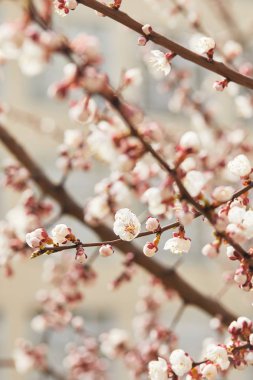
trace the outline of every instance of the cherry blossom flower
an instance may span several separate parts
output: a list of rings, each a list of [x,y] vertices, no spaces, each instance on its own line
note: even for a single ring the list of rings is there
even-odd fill
[[[167,380],[168,378],[168,365],[166,361],[162,358],[159,357],[158,360],[156,360],[149,362],[148,366],[149,372],[150,380]]]
[[[151,187],[145,191],[142,196],[142,201],[148,203],[149,209],[150,214],[155,215],[160,215],[165,213],[166,211],[166,206],[163,202],[162,204],[162,196],[161,191],[159,188],[153,187]]]
[[[215,188],[212,193],[212,196],[216,201],[221,202],[225,202],[231,199],[233,195],[234,191],[234,189],[230,186],[219,186]]]
[[[203,364],[205,365],[201,366],[201,373],[204,378],[204,379],[209,380],[216,380],[217,376],[217,369],[215,365],[211,364]]]
[[[115,328],[113,328],[107,333],[101,335],[101,343],[100,347],[102,352],[109,358],[114,359],[115,357],[126,349],[129,343],[129,337],[126,331],[121,329]]]
[[[188,373],[191,369],[193,364],[191,359],[183,350],[179,349],[177,349],[172,352],[170,356],[170,361],[172,369],[178,377],[179,376],[183,376]]]
[[[180,140],[179,146],[184,149],[190,149],[195,152],[198,152],[200,148],[200,141],[198,136],[197,133],[196,133],[192,131],[187,131],[187,132],[183,134]]]
[[[72,148],[77,148],[81,145],[83,144],[83,132],[77,129],[69,129],[64,132],[64,144]]]
[[[149,61],[153,64],[154,68],[158,70],[158,71],[162,71],[166,76],[170,73],[171,69],[171,65],[170,62],[166,56],[166,54],[159,50],[152,50],[151,53],[152,56],[151,56]]]
[[[55,226],[52,231],[52,236],[54,243],[59,244],[63,244],[67,242],[67,236],[71,234],[71,229],[64,224],[59,224]]]
[[[26,39],[23,44],[20,52],[18,62],[22,73],[28,76],[34,76],[40,74],[44,69],[48,61],[48,55],[44,47],[40,46],[39,44],[32,41],[33,40]]]
[[[253,115],[252,99],[250,96],[244,95],[239,95],[235,97],[235,103],[237,112],[239,115],[240,116],[246,119],[250,119]]]
[[[23,43],[24,37],[24,31],[19,27],[21,26],[14,23],[4,23],[0,25],[0,55],[5,59],[14,59],[18,58],[20,51],[20,49]]]
[[[135,214],[132,213],[129,209],[125,208],[126,209],[119,209],[115,215],[115,220],[113,228],[115,234],[119,236],[122,240],[129,241],[133,240],[136,236],[140,233],[141,225],[138,219]]]
[[[46,357],[45,359],[46,351],[46,347],[42,344],[34,347],[28,342],[20,338],[16,343],[16,347],[13,354],[14,364],[16,369],[19,374],[24,374],[35,368],[42,370],[46,368]]]
[[[207,348],[205,357],[213,362],[221,368],[221,370],[227,370],[230,364],[228,357],[227,350],[223,347],[218,345],[212,344],[210,344]]]
[[[204,175],[204,174],[199,171],[195,170],[190,170],[186,175],[183,182],[186,189],[192,197],[194,197],[198,196],[207,182],[207,178]]]
[[[14,359],[15,367],[18,373],[23,374],[24,374],[28,372],[34,368],[34,360],[32,356],[25,353],[24,350],[20,349],[17,348],[14,352]]]
[[[218,256],[219,252],[216,247],[212,244],[206,244],[202,249],[202,253],[203,255],[208,257],[210,258],[214,258]]]
[[[48,240],[48,235],[45,229],[41,228],[40,228],[31,232],[26,235],[26,241],[28,245],[32,248],[39,248],[42,244]]]
[[[208,37],[201,37],[196,41],[195,50],[197,53],[202,54],[207,54],[211,51],[212,52],[215,47],[215,42],[212,38]]]
[[[174,237],[166,241],[164,248],[164,250],[170,250],[173,254],[177,254],[188,253],[190,249],[191,245],[191,240],[187,238],[178,237]]]
[[[237,269],[234,276],[234,280],[239,286],[243,286],[247,281],[248,277],[247,276],[243,271],[244,270],[240,268],[238,269]]]
[[[239,207],[235,206],[233,207],[231,207],[228,213],[228,219],[230,223],[239,224],[241,223],[246,213],[246,211],[243,207]]]
[[[241,154],[237,156],[233,159],[234,160],[229,161],[227,167],[228,165],[228,170],[233,174],[237,176],[244,177],[245,177],[249,175],[251,171],[251,165],[248,159],[245,155]]]

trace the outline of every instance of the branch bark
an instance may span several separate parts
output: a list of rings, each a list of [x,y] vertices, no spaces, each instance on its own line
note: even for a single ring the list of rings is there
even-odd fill
[[[119,10],[116,10],[95,0],[78,0],[79,3],[87,7],[97,11],[143,36],[154,42],[154,43],[172,51],[182,58],[206,69],[222,76],[233,82],[253,90],[253,78],[248,77],[241,74],[223,63],[214,60],[210,62],[204,57],[197,54],[175,42],[154,31],[147,37],[142,30],[143,25],[132,18],[125,13]]]
[[[145,257],[140,249],[133,244],[128,242],[123,242],[120,247],[121,254],[125,255],[129,252],[133,252],[135,255],[134,259],[135,263],[154,276],[158,278],[167,289],[174,289],[186,304],[193,305],[198,307],[207,313],[213,316],[220,315],[224,324],[228,325],[237,318],[233,313],[229,311],[217,301],[202,294],[179,276],[175,271],[165,267],[156,261]],[[0,140],[6,147],[29,171],[32,178],[45,194],[49,195],[60,204],[63,212],[72,216],[77,219],[90,229],[91,227],[84,222],[83,217],[83,210],[71,197],[68,193],[62,186],[58,186],[51,181],[17,141],[9,133],[1,124],[0,126]],[[115,236],[109,227],[102,225],[97,227],[92,227],[93,230],[101,240],[113,240]]]

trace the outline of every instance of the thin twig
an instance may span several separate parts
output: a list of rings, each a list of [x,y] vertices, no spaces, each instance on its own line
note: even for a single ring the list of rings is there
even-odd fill
[[[223,63],[214,60],[210,62],[206,58],[201,56],[156,32],[152,31],[148,38],[148,39],[165,48],[170,50],[182,58],[198,65],[206,69],[222,76],[230,81],[251,89],[253,89],[253,78],[247,77],[232,69]],[[87,7],[97,11],[143,36],[147,38],[142,29],[143,25],[121,11],[113,9],[95,0],[79,0],[79,3]]]

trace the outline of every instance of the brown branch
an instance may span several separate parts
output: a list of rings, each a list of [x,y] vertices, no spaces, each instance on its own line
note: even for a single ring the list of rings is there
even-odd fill
[[[122,243],[123,241],[122,239],[118,238],[119,239],[108,240],[100,242],[86,243],[78,243],[80,242],[71,245],[65,246],[67,245],[57,246],[47,246],[42,249],[38,250],[40,251],[35,251],[35,255],[31,257],[36,257],[45,253],[52,253],[57,252],[74,249],[78,247],[79,246],[81,246],[85,248],[94,247],[100,247],[107,244],[112,246],[117,245]],[[156,234],[156,233],[160,233],[161,234],[164,232],[177,227],[180,226],[180,222],[174,222],[174,223],[167,225],[163,227],[157,231],[153,232],[149,232],[149,231],[139,233],[139,234],[135,239]]]
[[[198,65],[206,69],[222,76],[233,82],[253,90],[253,78],[248,77],[243,75],[232,69],[223,63],[214,60],[210,62],[204,57],[201,56],[184,47],[160,34],[159,34],[154,31],[152,31],[148,38],[148,39],[161,46],[172,51],[182,58]],[[122,11],[113,9],[95,0],[79,0],[79,4],[80,3],[87,7],[95,10],[101,13],[119,23],[136,32],[137,33],[147,37],[142,30],[143,25],[132,18]]]
[[[158,262],[149,258],[145,257],[141,250],[129,242],[123,242],[120,247],[121,252],[125,255],[129,252],[135,253],[134,262],[152,275],[158,278],[167,289],[174,289],[179,295],[185,303],[196,306],[212,316],[221,315],[224,324],[229,325],[232,321],[236,319],[236,316],[225,308],[217,301],[202,294],[183,279],[173,270],[166,268]],[[46,194],[50,196],[60,204],[64,213],[71,215],[87,226],[83,219],[83,210],[70,196],[65,189],[54,184],[31,158],[24,149],[8,132],[1,124],[0,127],[0,139],[7,148],[29,171],[33,179],[42,190]],[[113,240],[114,235],[109,227],[102,225],[91,229],[98,235],[101,240]]]

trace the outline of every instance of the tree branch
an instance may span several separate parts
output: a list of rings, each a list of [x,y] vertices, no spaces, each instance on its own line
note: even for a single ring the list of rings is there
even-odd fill
[[[224,324],[229,325],[232,321],[236,319],[235,315],[226,309],[218,302],[200,293],[184,280],[174,271],[165,267],[156,261],[145,257],[141,250],[131,243],[124,241],[120,247],[121,252],[125,255],[129,252],[135,253],[134,262],[152,275],[158,278],[167,289],[174,289],[186,304],[190,304],[198,307],[207,313],[213,316],[220,315]],[[98,235],[101,240],[113,240],[115,236],[109,227],[103,225],[96,227],[91,227],[86,224],[83,219],[83,210],[70,196],[66,190],[60,186],[55,185],[32,159],[23,148],[8,132],[1,124],[0,127],[0,139],[7,148],[29,171],[33,179],[42,190],[46,194],[50,196],[60,204],[64,213],[71,215],[90,228]]]
[[[99,2],[95,0],[78,0],[79,3],[87,7],[95,10],[101,13],[119,23],[136,32],[137,33],[142,35],[157,44],[165,48],[170,50],[175,53],[182,58],[198,65],[206,69],[222,76],[233,82],[253,90],[253,78],[247,77],[232,69],[228,66],[223,63],[214,60],[210,62],[204,57],[201,56],[184,47],[160,34],[159,34],[154,31],[148,36],[144,34],[142,29],[143,25],[132,18],[125,13],[119,10],[116,10]]]

